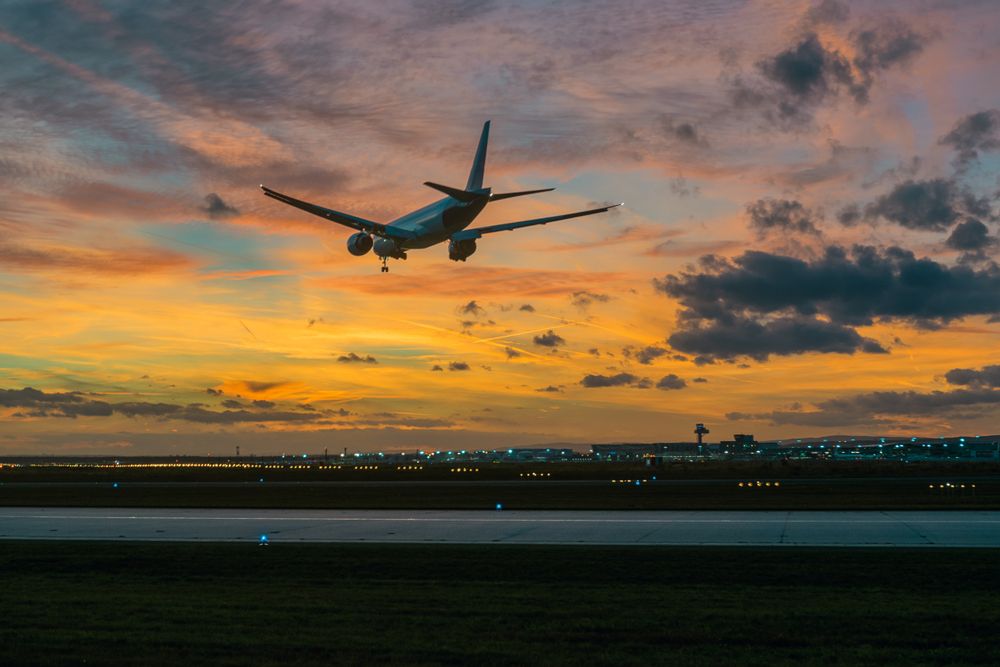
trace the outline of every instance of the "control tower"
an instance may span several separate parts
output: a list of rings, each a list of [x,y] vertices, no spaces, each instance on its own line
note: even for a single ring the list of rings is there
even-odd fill
[[[703,436],[711,431],[702,423],[697,423],[694,433],[697,435],[698,453],[701,454],[703,453]]]

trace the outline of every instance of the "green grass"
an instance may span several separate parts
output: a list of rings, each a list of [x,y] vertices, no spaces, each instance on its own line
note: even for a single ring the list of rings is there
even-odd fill
[[[0,630],[0,664],[394,664],[803,664],[995,664],[995,629],[1000,621],[1000,552],[989,550],[678,549],[491,546],[155,544],[117,543],[0,542],[0,601],[4,612]]]

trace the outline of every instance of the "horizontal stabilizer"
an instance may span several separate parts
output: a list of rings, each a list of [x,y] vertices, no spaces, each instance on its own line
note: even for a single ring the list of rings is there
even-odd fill
[[[423,184],[437,190],[459,201],[468,203],[484,197],[486,193],[480,193],[464,190],[443,185],[428,181]]]
[[[490,198],[493,201],[516,197],[536,194],[555,190],[555,188],[547,188],[543,189],[540,189],[525,191],[492,194]]]

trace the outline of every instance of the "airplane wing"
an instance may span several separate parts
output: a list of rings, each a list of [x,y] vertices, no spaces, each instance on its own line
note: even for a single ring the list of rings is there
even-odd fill
[[[315,215],[354,229],[385,237],[410,238],[415,234],[411,232],[386,225],[299,200],[271,189],[261,184],[260,186],[265,195],[273,199]]]
[[[557,221],[601,213],[622,205],[621,203],[589,210],[542,218],[506,223],[478,228],[464,230],[452,235],[451,239],[456,241],[480,238],[482,235],[502,231],[507,231],[529,226],[542,225]]]

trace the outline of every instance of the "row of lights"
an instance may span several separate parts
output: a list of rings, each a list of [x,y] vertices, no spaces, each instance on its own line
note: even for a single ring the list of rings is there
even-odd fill
[[[739,482],[738,485],[740,487],[752,488],[759,487],[780,487],[780,482],[774,481],[775,482],[755,480],[757,481]]]
[[[424,466],[420,465],[421,466],[413,465],[407,465],[403,466],[396,466],[396,470],[423,470]]]
[[[450,472],[455,473],[478,473],[480,468],[462,467],[452,468],[451,467]]]
[[[365,465],[361,466],[354,466],[355,471],[356,470],[378,470],[380,466],[376,465]]]
[[[965,484],[963,483],[957,484],[949,482],[936,485],[932,484],[929,485],[929,489],[949,490],[954,489],[963,489],[967,488],[975,489],[977,485],[973,484]]]
[[[520,473],[519,476],[523,478],[550,478],[552,473],[544,473],[532,472],[530,473]]]
[[[646,483],[648,483],[649,479],[612,479],[610,483],[617,484],[629,484],[640,485]]]

